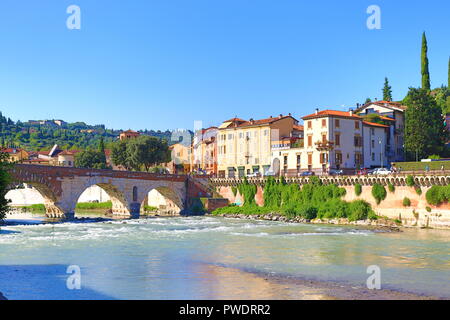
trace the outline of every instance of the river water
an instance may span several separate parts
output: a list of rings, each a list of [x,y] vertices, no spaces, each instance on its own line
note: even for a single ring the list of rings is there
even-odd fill
[[[427,298],[450,298],[450,231],[412,229],[397,233],[383,233],[359,228],[342,226],[289,224],[278,222],[239,220],[212,217],[179,217],[175,218],[155,218],[120,221],[84,221],[68,223],[42,224],[39,219],[3,226],[0,232],[0,290],[8,299],[290,299]],[[382,291],[367,290],[366,281],[369,276],[366,269],[372,265],[380,266]],[[69,290],[67,286],[67,268],[72,265],[79,266],[81,271],[81,290]]]

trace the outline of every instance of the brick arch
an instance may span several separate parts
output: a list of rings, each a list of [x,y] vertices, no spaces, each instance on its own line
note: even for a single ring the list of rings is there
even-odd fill
[[[160,194],[167,200],[174,204],[174,211],[169,213],[174,214],[178,214],[182,213],[185,208],[184,204],[184,200],[182,196],[176,189],[167,187],[168,186],[160,186],[158,187],[144,188],[144,192],[145,196],[140,204],[141,209],[146,203],[148,198],[148,194],[152,191],[155,190]]]

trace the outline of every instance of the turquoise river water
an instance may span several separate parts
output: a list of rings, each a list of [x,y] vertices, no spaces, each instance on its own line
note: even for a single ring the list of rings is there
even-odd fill
[[[50,224],[32,220],[3,226],[0,232],[0,291],[9,299],[261,299],[412,298],[450,298],[450,231],[409,229],[399,233],[383,233],[354,227],[340,226],[291,224],[278,222],[252,221],[210,217],[178,217],[174,218],[154,218],[134,220],[88,221]],[[380,266],[382,290],[377,292],[367,290],[366,281],[369,276],[366,269],[372,265]],[[66,268],[73,265],[80,267],[81,290],[69,290],[66,283],[69,275]]]

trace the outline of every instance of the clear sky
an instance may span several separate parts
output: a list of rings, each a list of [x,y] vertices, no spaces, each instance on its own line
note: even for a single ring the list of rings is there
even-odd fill
[[[368,97],[381,99],[384,76],[388,77],[393,88],[394,99],[402,99],[410,86],[420,86],[420,53],[422,32],[427,31],[432,87],[447,83],[447,69],[450,52],[450,1],[446,0],[369,0],[322,1],[284,0],[131,0],[124,1],[98,0],[1,0],[0,8],[0,110],[14,120],[45,119],[63,119],[70,122],[81,121],[117,129],[193,129],[194,120],[202,120],[205,126],[215,125],[236,115],[242,118],[261,118],[290,113],[299,118],[319,108],[347,109]],[[366,27],[367,7],[373,3],[381,8],[382,30],[370,30]],[[66,28],[67,6],[75,4],[81,8],[81,30],[70,30]]]

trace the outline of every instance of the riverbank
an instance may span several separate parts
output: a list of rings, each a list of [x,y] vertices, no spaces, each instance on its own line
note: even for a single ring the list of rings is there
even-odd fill
[[[227,214],[207,215],[214,217],[220,217],[238,219],[251,220],[274,221],[285,222],[290,223],[313,224],[345,225],[359,226],[366,227],[370,229],[374,229],[382,231],[393,231],[397,232],[401,231],[401,226],[396,222],[386,218],[381,218],[381,217],[376,220],[372,220],[350,221],[346,218],[332,219],[307,219],[300,217],[289,218],[281,214],[277,213],[270,213],[266,214],[257,214],[253,215],[237,214]]]
[[[444,298],[387,289],[375,290],[371,290],[361,285],[356,286],[341,282],[309,280],[286,275],[266,273],[223,266],[211,265],[204,266],[204,271],[210,273],[233,280],[231,284],[221,287],[222,291],[217,299],[236,299],[236,292],[230,288],[235,289],[238,283],[245,283],[245,286],[239,294],[238,299],[249,300],[255,299],[260,300],[365,300],[439,300]]]

